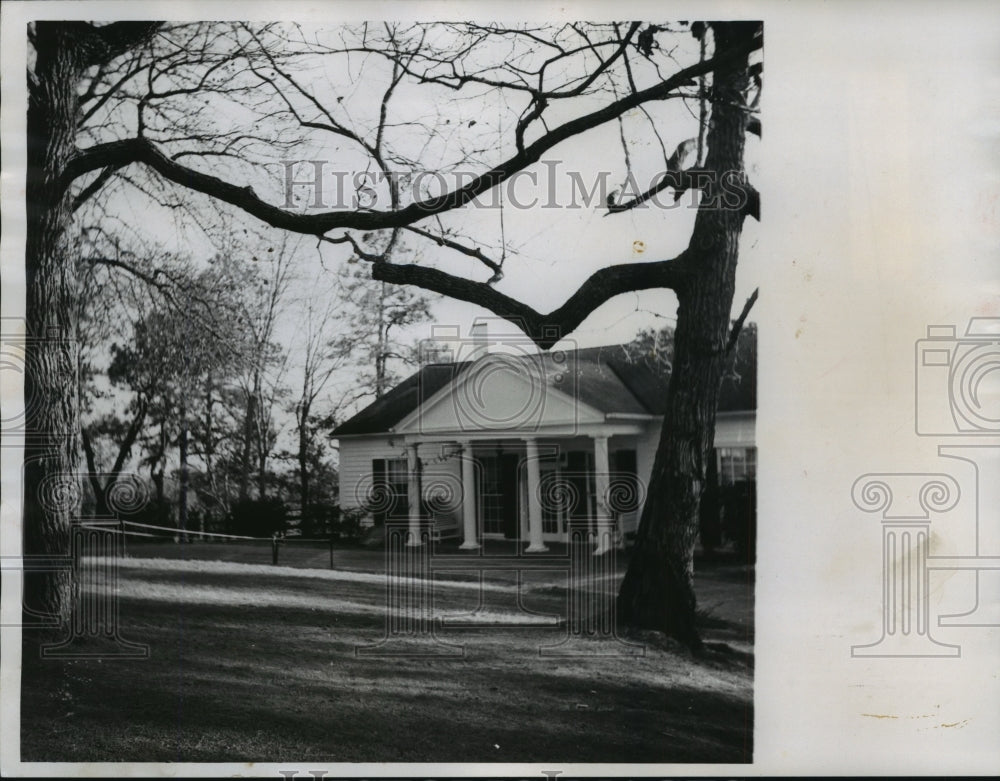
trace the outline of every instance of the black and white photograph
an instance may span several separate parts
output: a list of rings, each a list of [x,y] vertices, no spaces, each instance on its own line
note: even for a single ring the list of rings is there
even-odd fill
[[[981,772],[995,768],[1000,620],[1000,256],[1000,23],[983,4],[840,6],[780,3],[501,5],[458,2],[354,4],[8,2],[3,5],[2,468],[0,659],[3,775],[442,776],[528,777]]]
[[[24,627],[20,756],[36,761],[271,761],[298,758],[335,762],[749,762],[752,757],[755,297],[734,298],[745,221],[758,218],[759,198],[747,168],[759,136],[763,33],[760,22],[492,23],[37,22],[29,23],[26,400],[37,402],[25,429],[24,552],[28,556],[72,555],[71,570],[25,571],[25,611],[69,628]],[[604,303],[625,297],[632,308],[610,323]]]

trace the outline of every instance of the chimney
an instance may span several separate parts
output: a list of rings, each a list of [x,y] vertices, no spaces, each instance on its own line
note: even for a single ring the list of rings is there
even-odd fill
[[[441,354],[443,350],[442,346],[433,339],[421,339],[418,345],[418,365],[422,368],[428,365],[439,362],[442,358]]]
[[[470,360],[477,360],[485,356],[489,351],[488,325],[486,320],[482,319],[477,319],[473,324],[470,330],[471,341]]]

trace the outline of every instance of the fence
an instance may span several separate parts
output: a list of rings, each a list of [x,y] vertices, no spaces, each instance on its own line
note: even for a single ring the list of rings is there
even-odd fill
[[[150,657],[149,645],[130,641],[121,635],[119,624],[118,586],[118,562],[123,553],[123,535],[120,521],[113,519],[91,518],[75,521],[71,528],[70,540],[71,552],[67,564],[72,573],[71,611],[66,636],[59,642],[42,644],[41,651],[42,658],[91,658],[144,659]]]

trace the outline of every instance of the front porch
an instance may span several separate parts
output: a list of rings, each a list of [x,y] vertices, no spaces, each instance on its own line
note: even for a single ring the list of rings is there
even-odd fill
[[[637,476],[635,434],[618,434],[562,437],[522,437],[463,439],[424,439],[406,442],[406,517],[411,545],[421,545],[421,530],[430,530],[432,539],[459,537],[461,550],[475,550],[489,540],[514,541],[527,553],[545,553],[551,545],[569,543],[572,529],[584,529],[599,556],[621,541],[623,534],[634,529],[645,493]],[[398,510],[394,520],[401,520]],[[401,483],[398,473],[394,482]]]

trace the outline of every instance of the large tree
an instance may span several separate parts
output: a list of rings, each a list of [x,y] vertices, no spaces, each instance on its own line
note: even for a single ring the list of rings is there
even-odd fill
[[[72,340],[75,328],[68,305],[74,286],[71,203],[115,179],[129,177],[141,187],[187,199],[212,198],[275,228],[349,248],[380,282],[420,287],[481,306],[514,323],[543,350],[570,334],[599,306],[620,293],[653,288],[672,289],[678,300],[674,361],[663,428],[634,555],[619,597],[619,616],[628,624],[664,630],[696,647],[692,561],[699,502],[722,374],[736,337],[731,315],[742,222],[760,208],[744,169],[745,135],[760,128],[749,96],[760,87],[761,24],[752,22],[663,25],[641,23],[511,27],[471,24],[364,25],[319,33],[289,26],[36,23],[32,29],[34,60],[29,77],[27,300],[30,332]],[[607,201],[609,216],[641,206],[672,188],[676,198],[691,190],[700,198],[688,247],[674,258],[622,263],[612,257],[551,312],[542,312],[502,291],[507,249],[501,220],[499,242],[477,234],[462,236],[456,217],[560,145],[618,121],[632,175],[624,124],[645,117],[664,152],[658,179]],[[77,459],[78,408],[75,367],[68,341],[49,340],[38,345],[25,390],[41,402],[40,437],[25,468],[26,542],[28,551],[64,551],[72,507],[34,501],[46,477],[74,471]],[[387,197],[384,209],[367,197],[325,203],[315,183],[306,199],[267,188],[283,158],[261,150],[261,140],[273,150],[298,133],[302,159],[316,161],[324,148],[357,175],[380,174],[381,182],[358,192]],[[704,165],[683,165],[701,126],[674,138],[654,118],[653,106],[672,100],[708,103]],[[464,275],[441,263],[397,263],[385,251],[403,231],[488,271],[486,281]],[[473,172],[436,192],[400,184],[429,170],[452,172]],[[239,102],[246,122],[222,128],[212,100]],[[63,610],[65,583],[55,579],[39,595],[42,606]],[[451,138],[478,124],[495,132],[453,145]],[[677,42],[698,39],[687,65]],[[349,90],[354,79],[366,82],[363,92]],[[300,174],[285,167],[289,186]],[[397,106],[421,109],[393,116]],[[486,106],[501,116],[490,125]]]

